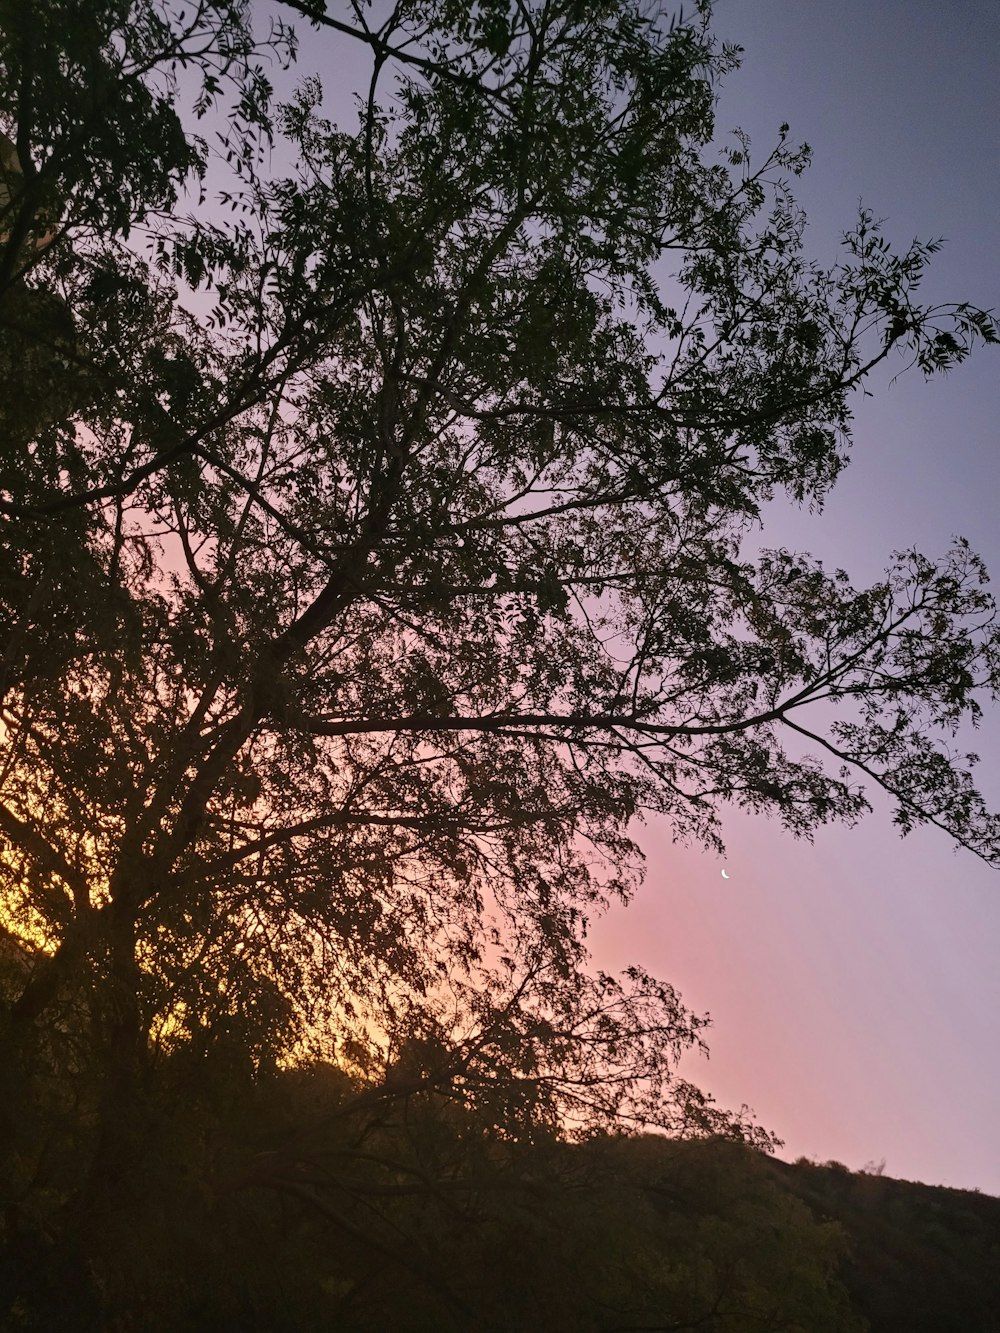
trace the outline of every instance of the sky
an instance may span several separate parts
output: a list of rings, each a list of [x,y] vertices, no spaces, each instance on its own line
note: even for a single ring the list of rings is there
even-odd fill
[[[932,829],[898,838],[885,801],[871,795],[876,810],[860,826],[824,828],[811,844],[795,841],[776,825],[735,812],[724,818],[727,858],[672,844],[668,825],[649,823],[638,835],[648,860],[647,884],[634,903],[597,923],[591,937],[595,964],[609,969],[637,962],[678,987],[691,1009],[712,1014],[709,1062],[692,1056],[683,1072],[726,1106],[750,1105],[760,1123],[785,1141],[780,1156],[839,1161],[855,1169],[884,1162],[887,1175],[1000,1194],[1000,875]],[[715,31],[744,48],[743,66],[720,92],[717,133],[741,126],[765,157],[783,121],[814,150],[814,165],[794,187],[810,218],[806,252],[829,264],[861,200],[886,221],[886,234],[903,248],[913,239],[947,238],[923,286],[926,301],[960,301],[1000,308],[1000,14],[995,0],[836,0],[716,0]],[[966,536],[1000,579],[1000,447],[1000,349],[986,350],[947,377],[926,381],[915,371],[890,382],[902,362],[872,383],[873,398],[857,398],[853,460],[819,516],[778,503],[769,509],[761,542],[813,553],[860,584],[877,581],[893,549],[916,546],[932,557],[942,555],[956,533]],[[1000,808],[1000,709],[975,736],[982,785],[994,808]],[[351,118],[345,90],[323,65],[323,42],[301,25],[304,41],[296,75],[319,63],[333,105]]]
[[[1000,1194],[1000,875],[932,829],[899,839],[883,800],[860,826],[821,829],[812,845],[794,840],[778,826],[737,812],[724,818],[727,858],[673,845],[667,825],[648,824],[638,838],[648,858],[647,885],[630,908],[613,910],[591,935],[596,961],[608,967],[636,961],[678,986],[690,1008],[711,1013],[710,1059],[690,1058],[683,1071],[726,1106],[752,1106],[760,1123],[785,1140],[780,1157],[840,1161],[854,1169],[884,1162],[886,1175]],[[787,0],[717,0],[714,30],[744,48],[743,66],[721,90],[717,132],[740,125],[765,156],[782,121],[814,150],[813,165],[794,191],[811,218],[806,250],[827,262],[862,201],[886,221],[886,234],[903,247],[915,236],[947,238],[924,285],[925,298],[1000,307],[1000,12],[993,0],[944,4],[921,0],[840,0],[834,6]],[[947,377],[926,381],[914,371],[889,384],[900,365],[872,384],[873,398],[856,400],[853,461],[819,516],[776,503],[767,514],[762,542],[814,553],[862,583],[877,580],[892,549],[915,545],[931,557],[944,553],[955,533],[966,536],[1000,583],[1000,349],[988,349]],[[971,746],[981,755],[980,782],[994,809],[1000,807],[1000,709],[987,715]]]

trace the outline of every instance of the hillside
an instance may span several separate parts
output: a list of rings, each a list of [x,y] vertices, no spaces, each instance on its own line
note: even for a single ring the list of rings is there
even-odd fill
[[[770,1170],[788,1191],[807,1204],[815,1217],[837,1221],[851,1238],[851,1251],[840,1271],[855,1308],[867,1318],[874,1333],[986,1333],[1000,1329],[1000,1199],[979,1193],[887,1178],[881,1175],[851,1172],[834,1162],[822,1166],[801,1160],[794,1165],[772,1160]]]

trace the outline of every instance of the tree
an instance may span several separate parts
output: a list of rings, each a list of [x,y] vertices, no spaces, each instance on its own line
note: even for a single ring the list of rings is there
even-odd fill
[[[676,1059],[704,1027],[670,988],[634,969],[619,979],[586,973],[586,922],[609,898],[630,896],[642,867],[631,829],[650,814],[714,846],[727,801],[772,814],[797,836],[866,810],[863,777],[893,796],[900,829],[931,822],[992,863],[999,826],[946,742],[1000,677],[983,564],[961,541],[940,563],[900,552],[880,583],[862,591],[807,557],[776,549],[751,562],[741,547],[763,504],[779,491],[818,506],[848,459],[851,393],[899,353],[931,374],[999,336],[991,315],[972,306],[921,307],[917,287],[935,243],[895,251],[865,211],[830,271],[808,263],[789,182],[809,160],[787,137],[760,163],[742,135],[720,153],[713,145],[714,85],[738,60],[711,38],[707,3],[686,18],[640,3],[402,1],[382,18],[355,5],[348,20],[292,0],[278,10],[329,40],[339,69],[364,69],[354,125],[326,119],[317,79],[274,106],[265,59],[295,51],[284,21],[257,38],[245,0],[207,0],[184,12],[164,0],[4,5],[0,126],[17,152],[5,189],[1,356],[26,391],[2,399],[3,630],[2,921],[30,960],[3,1022],[14,1194],[71,1217],[81,1236],[148,1154],[157,1081],[185,1057],[252,1077],[285,1060],[326,1054],[387,1098],[435,1088],[488,1117],[498,1136],[651,1124],[679,1133],[755,1133],[676,1077]],[[44,1189],[44,1144],[24,1113],[46,1078],[60,1088],[77,1175]],[[61,333],[36,312],[63,311]]]

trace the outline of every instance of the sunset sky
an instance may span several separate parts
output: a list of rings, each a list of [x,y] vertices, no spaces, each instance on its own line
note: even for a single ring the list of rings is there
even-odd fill
[[[812,844],[796,842],[776,825],[733,812],[725,818],[728,859],[672,844],[669,826],[650,824],[639,835],[648,859],[647,884],[636,902],[597,924],[591,937],[596,964],[610,968],[636,961],[678,986],[691,1008],[712,1013],[711,1061],[691,1060],[685,1072],[726,1106],[751,1105],[761,1123],[786,1140],[783,1155],[835,1159],[855,1168],[884,1160],[887,1174],[1000,1194],[1000,875],[932,829],[898,839],[886,802],[872,793],[875,810],[859,827],[823,829]],[[722,89],[716,137],[740,125],[764,158],[787,120],[793,141],[812,145],[814,165],[794,187],[810,218],[807,252],[830,264],[861,200],[886,222],[886,235],[903,249],[913,239],[947,238],[923,286],[924,300],[1000,306],[1000,15],[994,0],[945,5],[926,0],[841,0],[835,5],[789,0],[716,0],[714,31],[744,48],[743,66]],[[819,516],[777,503],[768,513],[760,544],[808,551],[862,583],[877,582],[893,549],[915,546],[932,558],[942,555],[956,533],[967,537],[1000,581],[1000,351],[987,349],[946,378],[927,381],[898,362],[870,385],[874,397],[857,399],[854,460]],[[295,74],[320,72],[333,115],[348,122],[356,72],[324,64],[324,39],[301,25],[304,44]],[[1000,807],[1000,708],[963,747],[981,754],[980,782],[994,809]]]
[[[648,884],[637,903],[600,924],[592,939],[599,961],[614,965],[634,958],[678,985],[690,1006],[713,1014],[710,1062],[691,1061],[687,1073],[728,1105],[749,1103],[762,1123],[787,1141],[782,1155],[838,1159],[854,1169],[885,1158],[887,1174],[1000,1194],[1000,876],[932,830],[899,839],[881,802],[857,829],[828,828],[811,845],[795,842],[778,827],[736,814],[726,819],[728,883],[716,856],[672,845],[668,827],[649,826],[640,838],[648,856]],[[714,29],[745,48],[743,68],[730,78],[719,105],[718,130],[742,126],[765,153],[783,120],[814,149],[814,165],[796,188],[811,220],[807,249],[828,261],[860,198],[887,222],[887,234],[903,247],[915,236],[948,238],[925,284],[926,298],[1000,306],[1000,9],[990,0],[944,5],[926,0],[844,0],[833,6],[786,0],[719,0]],[[862,582],[875,582],[891,549],[915,545],[933,558],[944,552],[953,534],[966,535],[1000,582],[1000,353],[987,351],[946,379],[927,382],[912,372],[889,386],[897,365],[857,403],[854,460],[820,517],[775,505],[761,540],[813,553]],[[1000,804],[1000,708],[967,745],[981,755],[980,781],[994,809]]]

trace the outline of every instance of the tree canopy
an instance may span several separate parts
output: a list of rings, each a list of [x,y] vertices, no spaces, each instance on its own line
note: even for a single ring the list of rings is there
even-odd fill
[[[860,213],[831,269],[809,261],[791,185],[810,157],[783,126],[775,149],[758,159],[744,135],[716,141],[715,90],[739,54],[713,40],[707,3],[684,15],[642,0],[402,0],[393,6],[153,0],[7,0],[0,8],[0,362],[1,922],[6,935],[3,1031],[14,1188],[30,1195],[44,1152],[23,1108],[43,1104],[86,1168],[58,1205],[85,1209],[143,1150],[149,1084],[165,1070],[239,1066],[252,1074],[316,1056],[337,1063],[369,1100],[445,1094],[505,1138],[645,1125],[687,1134],[761,1135],[678,1077],[676,1060],[704,1028],[671,988],[634,967],[620,978],[588,971],[586,924],[611,898],[629,898],[642,873],[634,829],[646,817],[716,848],[727,803],[773,815],[796,836],[867,811],[866,783],[891,795],[901,832],[929,822],[990,863],[1000,861],[999,827],[952,742],[1000,681],[1000,644],[983,564],[962,540],[940,560],[897,551],[881,581],[864,589],[800,552],[745,549],[775,495],[818,507],[849,459],[852,397],[883,362],[946,371],[999,331],[975,305],[922,306],[918,284],[936,243],[894,249],[871,212]],[[329,83],[353,80],[353,112],[334,119],[315,76],[276,96],[303,37],[328,44]]]

